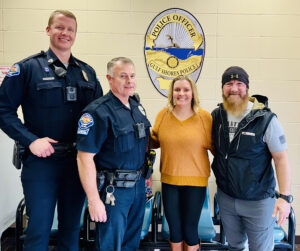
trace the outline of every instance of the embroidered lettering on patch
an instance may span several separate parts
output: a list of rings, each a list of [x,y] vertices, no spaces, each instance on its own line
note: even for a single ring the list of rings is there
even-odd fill
[[[77,134],[88,135],[88,133],[90,129],[94,124],[94,121],[92,117],[89,113],[84,113],[81,117],[78,123],[78,127]]]
[[[255,133],[249,132],[242,132],[242,135],[253,136],[255,136]]]
[[[285,144],[286,142],[286,140],[285,135],[281,135],[279,138],[279,140],[281,144]]]
[[[20,66],[17,64],[16,64],[12,66],[9,70],[6,75],[8,77],[16,76],[20,74]]]

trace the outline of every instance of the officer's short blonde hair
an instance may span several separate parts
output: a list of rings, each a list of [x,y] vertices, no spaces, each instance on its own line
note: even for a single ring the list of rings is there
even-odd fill
[[[132,60],[126,57],[118,57],[111,59],[107,64],[107,74],[112,77],[113,77],[113,71],[112,71],[115,64],[119,62],[123,64],[130,64],[134,66],[134,64]]]
[[[55,16],[61,14],[65,16],[73,19],[76,23],[76,31],[77,29],[77,21],[75,15],[71,12],[67,10],[56,10],[52,12],[49,18],[48,22],[48,26],[50,27],[52,23]]]
[[[185,80],[189,82],[190,83],[193,95],[191,103],[191,106],[195,113],[198,113],[198,110],[200,103],[198,95],[197,87],[193,79],[186,75],[180,75],[173,79],[169,87],[168,94],[168,109],[170,113],[174,108],[175,106],[173,98],[173,91],[175,82],[181,80]]]

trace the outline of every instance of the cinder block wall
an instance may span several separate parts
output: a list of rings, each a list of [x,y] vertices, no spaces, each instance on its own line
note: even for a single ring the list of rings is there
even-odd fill
[[[106,64],[109,59],[118,56],[126,56],[132,58],[136,64],[138,81],[138,91],[152,124],[157,113],[166,103],[166,99],[156,91],[149,78],[146,69],[143,51],[145,33],[150,23],[158,13],[166,9],[175,7],[182,8],[192,13],[199,21],[205,33],[206,39],[206,54],[201,74],[198,83],[199,92],[202,107],[210,112],[221,99],[220,77],[227,66],[236,65],[244,67],[250,75],[250,94],[262,94],[269,97],[269,105],[278,116],[284,128],[288,140],[290,162],[292,169],[292,192],[295,198],[293,205],[297,219],[300,215],[300,109],[300,1],[296,0],[208,0],[150,0],[54,0],[50,1],[28,0],[0,0],[0,65],[10,65],[29,55],[48,48],[48,38],[45,33],[45,29],[49,15],[54,9],[68,9],[74,12],[78,19],[78,35],[73,50],[73,54],[92,65],[95,69],[105,91],[109,90],[105,78]],[[160,189],[159,159],[156,164],[154,178],[154,190]],[[210,189],[212,195],[216,188],[213,176],[210,180]],[[297,235],[300,234],[300,225],[297,225]]]

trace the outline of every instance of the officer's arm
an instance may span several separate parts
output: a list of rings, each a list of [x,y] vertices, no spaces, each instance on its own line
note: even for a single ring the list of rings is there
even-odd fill
[[[280,193],[286,195],[290,195],[291,193],[290,186],[291,188],[291,173],[288,158],[287,152],[288,151],[284,150],[283,151],[274,153],[271,153],[274,161],[279,188]],[[288,203],[284,200],[280,198],[276,200],[276,203],[274,208],[273,217],[275,217],[279,212],[277,224],[280,225],[285,221],[289,214],[290,210],[290,204]]]
[[[106,222],[107,218],[104,204],[101,200],[98,192],[96,178],[96,167],[93,159],[96,154],[85,152],[78,150],[77,160],[79,173],[81,182],[84,189],[86,193],[88,200],[89,211],[91,219],[96,222]]]
[[[14,66],[17,70],[12,74],[7,74],[0,88],[0,127],[7,135],[13,139],[19,141],[23,145],[27,147],[35,140],[38,138],[38,137],[29,131],[24,125],[18,117],[17,110],[20,105],[25,98],[27,94],[28,85],[28,81],[26,73],[27,70],[23,64],[17,64]]]

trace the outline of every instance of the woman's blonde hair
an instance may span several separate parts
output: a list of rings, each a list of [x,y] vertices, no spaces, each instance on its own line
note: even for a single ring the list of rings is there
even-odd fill
[[[169,87],[168,96],[168,104],[167,106],[170,113],[174,108],[175,106],[173,98],[173,91],[175,82],[181,80],[186,80],[190,83],[192,91],[193,96],[192,97],[191,106],[195,113],[198,113],[198,110],[200,103],[198,95],[197,87],[193,79],[186,75],[180,75],[175,78],[172,81]]]

